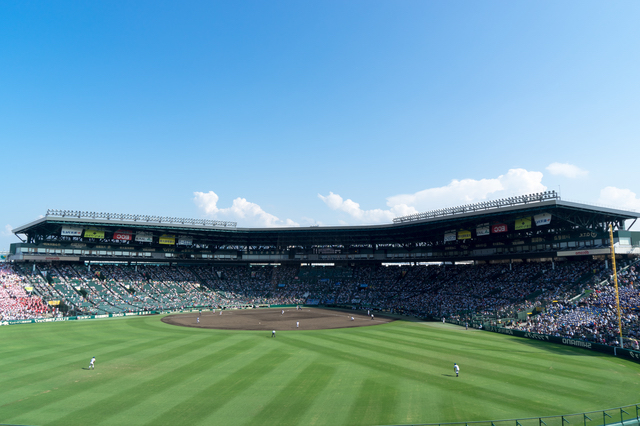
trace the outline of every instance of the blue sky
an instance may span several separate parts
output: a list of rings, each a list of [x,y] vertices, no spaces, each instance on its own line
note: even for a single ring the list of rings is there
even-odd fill
[[[634,1],[600,2],[582,1],[322,1],[169,2],[145,1],[73,2],[5,1],[0,4],[0,144],[4,182],[0,218],[0,251],[17,240],[8,230],[36,219],[50,208],[232,220],[244,227],[390,223],[394,216],[544,190],[560,190],[563,199],[640,210],[640,181],[636,170],[640,152],[640,3]]]

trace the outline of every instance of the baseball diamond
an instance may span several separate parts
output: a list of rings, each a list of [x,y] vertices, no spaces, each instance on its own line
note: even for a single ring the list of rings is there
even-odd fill
[[[198,313],[176,314],[163,317],[162,321],[168,324],[190,327],[226,330],[296,330],[314,330],[361,327],[384,324],[395,320],[391,318],[377,315],[375,321],[371,321],[370,317],[358,311],[332,309],[332,310],[305,307],[299,311],[294,308],[285,308],[285,313],[281,315],[281,308],[265,309],[241,309],[224,311],[223,315],[207,312],[200,316],[200,322],[197,322]],[[300,322],[300,327],[296,327],[296,322]],[[350,321],[352,316],[355,321]]]

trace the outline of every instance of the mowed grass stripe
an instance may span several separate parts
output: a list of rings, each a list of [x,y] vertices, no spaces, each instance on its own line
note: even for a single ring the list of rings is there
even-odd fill
[[[335,367],[325,365],[321,364],[311,364],[291,380],[285,389],[281,390],[272,401],[255,415],[255,418],[248,422],[247,425],[255,424],[257,418],[261,424],[286,425],[297,425],[305,415],[307,410],[313,405],[317,397],[324,391],[336,372]]]
[[[287,360],[290,355],[281,349],[276,349],[241,367],[234,373],[216,382],[194,395],[187,401],[180,403],[159,415],[147,423],[148,426],[186,424],[195,424],[229,402],[240,392],[252,386],[256,379],[265,375]]]
[[[550,370],[548,361],[546,361],[541,350],[530,349],[528,356],[520,353],[515,356],[507,350],[497,351],[501,355],[496,355],[495,349],[488,354],[479,355],[477,350],[465,350],[458,353],[454,356],[448,356],[449,360],[445,362],[441,352],[429,344],[421,344],[412,340],[408,341],[403,339],[386,336],[382,339],[377,340],[369,334],[365,336],[351,337],[347,342],[354,346],[359,342],[362,350],[370,349],[375,347],[375,352],[385,352],[389,355],[397,356],[409,361],[416,361],[449,369],[454,361],[469,368],[475,374],[490,379],[498,374],[503,381],[523,380],[523,371],[530,371],[526,378],[528,384],[545,390],[552,383],[557,389],[568,395],[593,382],[605,384],[611,380],[611,375],[599,369],[592,369],[601,375],[590,375],[587,380],[584,374],[575,374],[580,370],[567,360],[566,367],[556,364],[558,368]],[[497,342],[495,347],[506,349],[505,342]],[[342,338],[333,334],[330,338],[337,342]],[[523,366],[522,356],[527,356],[528,362]],[[386,349],[381,346],[393,344],[392,349]],[[416,355],[423,358],[417,361]],[[578,351],[581,349],[572,349]]]
[[[397,387],[387,382],[380,382],[369,379],[364,381],[360,389],[356,403],[352,405],[348,418],[348,424],[353,425],[364,425],[387,424],[392,423],[398,418],[396,411],[399,391]]]
[[[477,382],[488,392],[494,392],[496,388],[508,391],[530,393],[534,394],[538,403],[552,404],[576,407],[576,411],[591,408],[584,403],[584,392],[594,392],[593,400],[601,406],[615,405],[621,393],[631,394],[628,388],[612,394],[598,392],[601,387],[610,385],[612,380],[619,380],[621,384],[632,381],[637,387],[637,378],[622,372],[614,372],[602,366],[601,362],[611,358],[597,353],[586,352],[580,348],[560,347],[562,353],[576,355],[584,363],[590,360],[589,368],[583,369],[575,364],[576,356],[553,356],[549,354],[549,343],[525,340],[534,345],[529,349],[514,354],[513,347],[515,342],[519,344],[524,340],[482,331],[482,334],[474,333],[479,338],[489,337],[495,340],[494,350],[490,351],[490,356],[479,355],[475,349],[456,352],[455,358],[449,357],[451,361],[455,360],[463,365],[465,379],[483,379]],[[363,336],[349,336],[351,340],[368,342],[363,348],[386,344],[394,339],[386,337],[375,340],[369,330],[364,340],[358,338]],[[631,402],[636,401],[637,397],[624,400]],[[384,329],[376,327],[377,333]],[[412,339],[419,334],[413,332]],[[452,364],[446,364],[446,369],[450,368]],[[341,338],[337,334],[331,338]],[[562,394],[561,398],[557,398],[557,394]],[[463,335],[468,330],[462,330]],[[551,387],[554,391],[548,392]]]
[[[26,367],[31,370],[41,365],[49,365],[53,362],[57,362],[61,364],[68,361],[68,358],[76,359],[82,354],[93,351],[92,353],[98,351],[100,352],[102,348],[112,347],[118,345],[123,345],[123,340],[110,340],[100,341],[97,345],[96,342],[74,346],[71,342],[69,345],[65,345],[60,342],[55,346],[50,346],[45,350],[39,351],[40,355],[29,357],[27,352],[21,360],[11,361],[3,356],[5,355],[1,352],[2,358],[0,361],[0,367],[4,373],[2,377],[4,381],[14,381],[21,373],[19,371]],[[0,382],[0,386],[4,386],[4,382]],[[82,356],[86,359],[86,354]],[[127,342],[124,346],[131,343]],[[86,361],[87,366],[89,361]]]
[[[138,332],[142,335],[147,335],[150,333],[160,333],[166,335],[181,335],[208,331],[203,329],[184,327],[178,327],[164,323],[160,320],[169,314],[164,315],[157,315],[149,316],[133,317],[134,321],[126,322],[126,326],[130,329],[130,332]]]
[[[111,321],[85,322],[81,321],[31,324],[12,327],[3,327],[3,344],[0,350],[2,357],[1,362],[12,362],[17,359],[18,364],[27,361],[33,363],[45,361],[51,350],[64,350],[68,352],[80,351],[89,346],[110,346],[120,344],[129,344],[132,339],[141,339],[146,340],[152,338],[157,334],[142,333],[138,336],[128,332],[123,320],[114,320]],[[13,350],[7,348],[16,346]]]
[[[448,378],[444,378],[441,373],[434,373],[416,370],[394,363],[386,357],[368,357],[361,354],[356,347],[348,351],[344,351],[334,347],[330,348],[324,345],[311,343],[307,340],[303,343],[291,340],[283,340],[284,343],[305,347],[310,350],[326,356],[339,358],[344,361],[367,367],[374,371],[383,372],[391,377],[399,377],[410,380],[416,380],[438,388],[442,391],[449,391],[452,383]],[[512,393],[504,390],[504,386],[498,386],[489,393],[484,389],[472,383],[466,382],[466,391],[472,391],[478,395],[482,395],[487,402],[500,403],[515,408],[527,406],[528,400],[523,392]],[[547,412],[557,409],[556,405],[541,403],[539,408]],[[317,336],[313,338],[323,339]],[[522,386],[527,385],[522,382]]]
[[[39,351],[40,355],[31,357],[25,354],[24,359],[16,362],[4,362],[4,356],[0,362],[0,367],[11,373],[4,375],[3,379],[14,380],[18,378],[19,372],[22,368],[36,369],[39,365],[47,365],[47,369],[51,368],[52,364],[62,365],[70,359],[88,365],[88,360],[93,356],[102,357],[111,353],[118,348],[126,348],[135,343],[137,344],[154,341],[175,341],[188,338],[188,334],[182,335],[166,336],[154,334],[135,338],[124,333],[119,328],[111,333],[107,333],[100,329],[99,333],[94,333],[91,339],[78,340],[70,339],[59,339],[55,345],[47,346],[47,350]],[[33,335],[32,339],[37,340],[44,333],[40,332]],[[116,339],[112,338],[115,336],[125,336]],[[4,383],[0,382],[0,386]]]
[[[0,419],[0,423],[39,424],[161,424],[327,424],[402,424],[495,419],[569,413],[616,406],[637,402],[640,386],[640,366],[622,359],[592,353],[588,351],[492,333],[460,329],[428,323],[397,322],[372,327],[313,331],[285,331],[274,340],[258,332],[207,330],[171,326],[160,322],[160,316],[74,323],[39,324],[35,327],[0,327],[0,341],[11,340],[0,348],[0,378],[15,389],[0,389]],[[34,363],[16,363],[16,355],[21,346]],[[97,371],[84,371],[91,355],[98,356]],[[238,345],[226,359],[216,360],[214,353]],[[382,413],[375,401],[386,396],[391,402]],[[452,361],[461,364],[461,378],[453,378]],[[300,379],[314,382],[308,390],[297,386]],[[29,378],[13,383],[4,373]],[[7,360],[2,357],[5,346],[15,357]]]
[[[527,358],[527,363],[522,362],[522,353],[515,356],[507,351],[502,351],[500,356],[494,355],[495,351],[489,356],[478,357],[473,352],[463,351],[452,357],[447,355],[448,361],[431,349],[431,356],[424,358],[424,368],[435,366],[449,371],[452,367],[453,359],[465,368],[465,377],[483,377],[484,388],[489,391],[497,387],[508,389],[515,386],[520,387],[524,382],[529,389],[538,389],[542,395],[553,385],[555,392],[562,393],[565,403],[569,402],[573,405],[582,401],[585,390],[597,391],[598,385],[609,383],[612,378],[611,373],[600,369],[594,369],[599,372],[598,376],[591,375],[587,376],[573,365],[570,359],[566,359],[566,368],[560,364],[556,364],[556,369],[550,369],[548,365],[543,367],[535,364],[540,358],[541,350],[533,351]],[[338,335],[323,335],[322,338],[345,345],[357,347],[362,354],[368,351],[387,354],[391,357],[398,357],[410,362],[421,362],[414,352],[408,353],[400,349],[404,346],[400,340],[387,337],[376,341],[368,332],[362,341],[362,336],[350,336],[346,339]],[[513,343],[503,338],[503,342],[497,342],[496,346],[505,348]],[[393,343],[392,347],[382,346]],[[570,348],[574,351],[581,351],[576,348]]]
[[[499,363],[490,365],[491,369],[477,369],[473,363],[468,362],[469,369],[463,374],[465,385],[465,393],[468,397],[477,399],[479,403],[470,405],[475,407],[470,412],[463,407],[455,412],[465,412],[469,415],[476,415],[482,412],[489,412],[483,408],[490,407],[495,408],[504,406],[505,399],[497,399],[488,400],[486,394],[497,394],[507,396],[513,394],[527,394],[530,390],[537,388],[540,394],[545,394],[551,384],[541,380],[522,380],[520,376],[501,373],[502,368]],[[448,386],[450,381],[439,376],[453,376],[452,362],[439,360],[440,367],[434,367],[433,363],[417,364],[410,364],[416,360],[415,354],[405,354],[394,345],[390,347],[381,347],[391,343],[386,339],[382,339],[378,342],[373,341],[365,343],[361,343],[356,337],[350,335],[348,340],[341,335],[330,335],[322,334],[319,338],[340,344],[343,348],[347,346],[355,347],[355,350],[347,349],[348,353],[366,354],[370,356],[379,353],[383,353],[389,356],[388,360],[393,364],[403,365],[416,371],[416,378],[431,374],[431,378],[425,382],[425,386],[431,387],[436,386],[442,391],[448,391],[442,386]],[[573,397],[573,403],[579,403],[583,401],[582,394],[585,388],[581,386],[573,387],[561,385],[563,379],[559,378],[559,384],[554,384],[555,392],[565,392],[564,403]],[[538,404],[546,404],[548,408],[557,408],[555,399],[538,398]],[[476,380],[478,376],[484,376],[482,381]],[[365,341],[372,336],[368,332]],[[443,369],[451,374],[442,374]],[[396,356],[403,359],[395,361]],[[444,361],[447,367],[442,367]],[[495,391],[500,388],[500,392]]]
[[[450,348],[462,347],[468,344],[473,344],[475,348],[491,350],[493,346],[492,335],[496,334],[484,331],[472,330],[462,330],[458,331],[450,327],[436,327],[431,323],[409,323],[402,321],[396,321],[396,322],[376,328],[375,332],[381,336],[385,335],[396,336],[402,336],[417,339],[428,339],[435,346]],[[485,334],[486,338],[481,337]]]
[[[52,404],[59,404],[66,400],[71,399],[70,406],[84,405],[91,402],[97,392],[104,387],[109,392],[115,389],[113,382],[134,383],[129,377],[139,370],[119,370],[98,365],[98,370],[85,371],[81,369],[74,363],[71,368],[67,368],[57,372],[58,376],[65,379],[50,384],[49,389],[43,393],[33,393],[31,382],[25,382],[22,387],[27,391],[27,396],[21,395],[20,391],[14,390],[12,394],[13,401],[3,405],[3,413],[8,415],[13,412],[18,416],[22,413],[35,410],[47,412],[47,420],[54,418],[47,407]],[[113,364],[117,364],[119,358],[128,357],[143,359],[152,364],[172,357],[172,355],[182,355],[191,351],[182,345],[167,350],[163,349],[180,338],[171,340],[157,338],[151,341],[142,343],[102,354],[104,358],[111,359]],[[207,336],[200,339],[204,346],[211,342]],[[198,341],[188,346],[196,350],[199,345]],[[145,356],[142,353],[153,349],[153,355]],[[89,399],[88,403],[83,398]]]
[[[487,332],[474,332],[471,338],[461,339],[469,344],[456,354],[456,357],[472,354],[480,354],[478,357],[490,362],[519,369],[522,367],[521,356],[528,356],[527,368],[531,370],[537,368],[536,373],[548,373],[548,358],[545,354],[550,351],[550,344],[552,352],[556,351],[567,356],[566,358],[552,357],[556,360],[564,359],[566,366],[554,372],[554,376],[565,374],[567,378],[575,378],[577,372],[582,376],[587,375],[598,377],[602,384],[608,383],[610,379],[609,373],[603,372],[600,367],[594,366],[592,357],[607,357],[602,354],[595,352],[586,352],[582,349],[553,344],[546,342],[518,338]],[[442,345],[429,340],[429,345],[423,349],[433,351],[438,347],[451,352],[452,344]],[[416,337],[420,334],[395,329],[392,335]],[[514,353],[514,343],[524,345],[526,349]],[[393,341],[394,337],[384,337],[383,341],[388,340]],[[432,333],[427,336],[422,336],[426,339],[432,339]],[[482,344],[488,340],[492,341],[491,345]],[[402,339],[396,339],[396,343],[403,344]],[[579,359],[568,357],[574,355]],[[458,342],[455,338],[450,342]]]
[[[145,359],[143,364],[156,367],[161,361],[175,360],[173,368],[166,368],[159,371],[166,371],[154,377],[145,379],[147,368],[137,380],[128,380],[129,386],[121,385],[114,394],[102,399],[90,398],[87,405],[80,409],[72,412],[65,416],[55,420],[57,424],[79,425],[94,424],[111,424],[110,419],[122,412],[137,406],[146,400],[155,398],[157,393],[169,391],[173,387],[195,375],[204,374],[210,369],[254,345],[250,340],[243,340],[227,347],[221,348],[215,348],[216,344],[229,336],[218,336],[215,340],[204,338],[198,341],[189,343],[187,347],[182,347],[159,353]],[[190,353],[198,351],[203,348],[210,348],[211,352],[206,355],[184,364],[180,363],[177,357],[186,358]],[[114,411],[113,407],[118,407],[118,411]]]
[[[20,375],[9,378],[0,382],[1,395],[8,392],[12,392],[19,388],[50,379],[55,379],[67,376],[70,371],[79,371],[89,365],[90,354],[75,354],[68,354],[60,358],[52,357],[48,362],[34,365],[28,364],[19,369]],[[101,352],[100,356],[104,359],[111,359],[156,348],[159,345],[166,345],[183,338],[178,337],[170,340],[165,337],[155,337],[157,338],[144,341],[132,341],[127,345],[122,345],[110,351]],[[100,342],[96,341],[94,349],[100,349]],[[98,355],[93,350],[92,355]]]
[[[60,348],[69,352],[78,351],[89,345],[96,345],[96,339],[99,345],[106,346],[127,343],[133,338],[149,339],[154,336],[148,334],[137,337],[132,336],[128,333],[120,333],[122,325],[114,326],[118,321],[114,319],[113,324],[100,320],[101,327],[96,327],[96,323],[80,322],[76,321],[70,322],[48,323],[28,324],[9,327],[3,327],[3,342],[0,352],[2,356],[1,362],[15,362],[19,363],[26,362],[36,363],[46,358],[52,349]]]
[[[118,367],[99,365],[98,370],[83,371],[78,380],[71,380],[66,387],[61,387],[52,391],[56,393],[58,399],[55,403],[34,408],[29,415],[45,418],[40,424],[67,424],[67,422],[55,422],[58,417],[65,416],[70,412],[91,404],[106,395],[111,395],[138,382],[145,372],[137,364],[131,369],[115,369]],[[163,357],[172,354],[167,354],[164,346],[159,346],[158,356]],[[185,349],[175,348],[178,355],[185,356]],[[77,386],[88,381],[93,383],[89,388]],[[115,360],[112,365],[122,366],[121,362]],[[112,412],[118,412],[117,407],[111,406]],[[147,365],[142,361],[146,358],[140,357],[141,365]],[[14,421],[18,423],[27,423],[23,421]],[[178,366],[182,361],[178,358]],[[90,424],[96,423],[94,418]],[[88,424],[84,422],[74,424]],[[129,423],[125,421],[121,424]]]

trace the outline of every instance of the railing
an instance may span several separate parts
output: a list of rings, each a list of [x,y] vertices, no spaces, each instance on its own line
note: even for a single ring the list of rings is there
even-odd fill
[[[416,423],[411,426],[544,426],[564,426],[568,425],[597,426],[617,425],[624,426],[638,425],[640,422],[640,404],[634,404],[615,408],[572,414],[511,419],[478,421],[439,423]]]
[[[551,200],[559,200],[560,198],[555,191],[546,191],[546,192],[506,198],[477,203],[455,207],[446,208],[425,212],[396,218],[392,219],[394,223],[402,223],[414,221],[465,213],[474,212],[526,204],[536,203]]]
[[[235,228],[237,224],[236,222],[212,220],[206,219],[195,219],[167,217],[146,215],[120,214],[94,212],[48,209],[45,216],[66,217],[93,219],[98,219],[139,222],[137,221],[173,224],[200,225],[204,226],[227,227],[231,227]]]

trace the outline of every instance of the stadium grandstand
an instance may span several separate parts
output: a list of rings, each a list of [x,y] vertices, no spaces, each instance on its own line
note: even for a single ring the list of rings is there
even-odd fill
[[[388,225],[251,229],[239,228],[233,222],[49,209],[44,217],[12,230],[22,242],[12,244],[0,271],[0,319],[4,321],[71,315],[99,315],[196,309],[306,304],[368,309],[413,316],[467,322],[474,326],[499,324],[516,329],[616,346],[617,328],[612,276],[610,225],[617,259],[625,347],[638,347],[640,302],[637,283],[640,233],[628,231],[640,215],[635,212],[565,201],[552,191],[437,210],[396,219]]]

